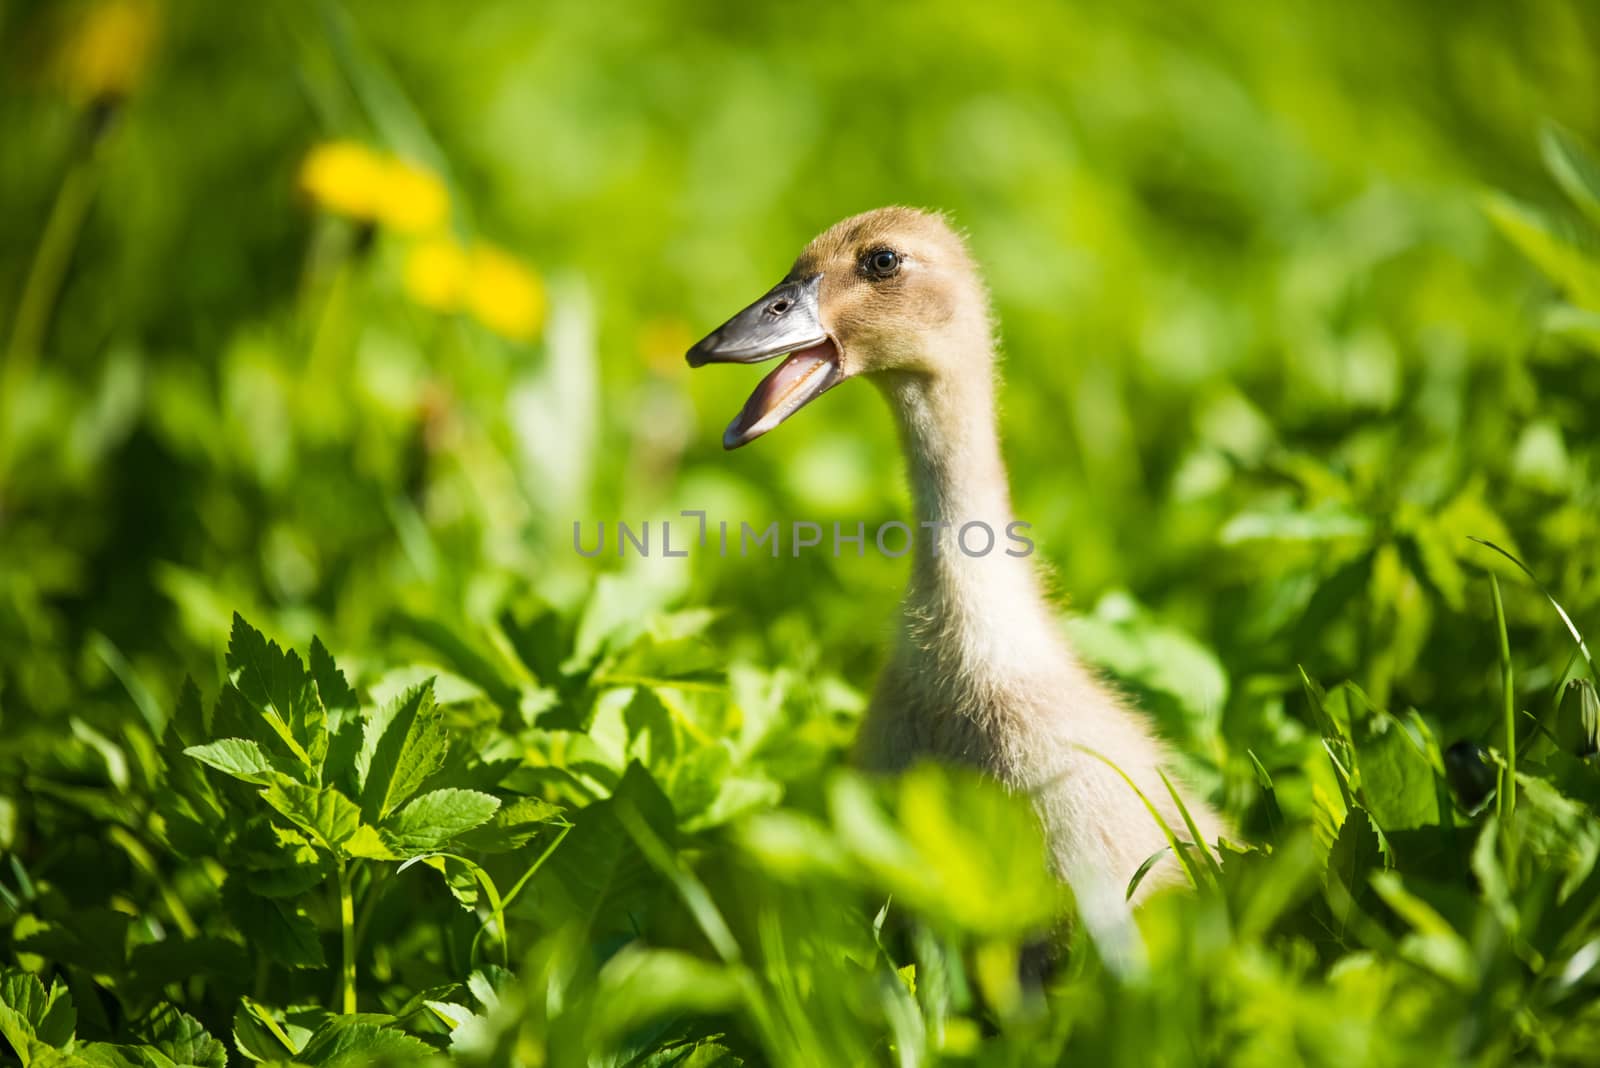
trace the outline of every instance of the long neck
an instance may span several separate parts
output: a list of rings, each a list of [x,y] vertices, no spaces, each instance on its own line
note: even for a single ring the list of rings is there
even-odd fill
[[[1010,659],[1005,653],[1037,628],[1052,631],[1025,544],[1007,536],[1014,517],[996,429],[993,383],[984,360],[974,362],[974,374],[958,380],[906,375],[884,381],[884,390],[897,414],[916,512],[914,565],[903,608],[907,636],[915,645],[962,649],[991,666]]]

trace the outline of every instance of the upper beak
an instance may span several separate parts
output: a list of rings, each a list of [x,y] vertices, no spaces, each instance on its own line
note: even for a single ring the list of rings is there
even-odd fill
[[[820,310],[821,273],[808,278],[781,283],[691,348],[686,357],[692,368],[715,362],[754,363],[789,353],[788,359],[763,379],[724,433],[724,448],[736,449],[768,431],[845,378],[838,348],[822,325]]]
[[[689,350],[686,359],[692,368],[716,362],[753,363],[819,343],[828,337],[821,324],[819,295],[822,276],[820,272],[806,279],[783,282],[723,324]]]

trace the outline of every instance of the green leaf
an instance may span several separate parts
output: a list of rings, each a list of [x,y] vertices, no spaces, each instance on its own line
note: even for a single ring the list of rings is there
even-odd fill
[[[263,896],[281,898],[298,896],[325,878],[330,872],[329,854],[318,849],[311,836],[263,815],[252,819],[236,833],[237,863],[234,873],[246,881],[252,891]]]
[[[1369,884],[1371,876],[1385,867],[1382,838],[1369,815],[1357,806],[1347,813],[1328,859],[1328,880],[1342,888],[1346,896],[1345,907],[1338,912],[1342,923],[1348,924],[1373,894]]]
[[[1437,785],[1433,769],[1419,741],[1410,736],[1404,724],[1388,716],[1378,715],[1370,719],[1370,728],[1357,743],[1357,764],[1359,771],[1361,799],[1375,821],[1387,831],[1413,829],[1437,824],[1439,820]]]
[[[1585,758],[1600,752],[1600,694],[1588,678],[1579,678],[1571,681],[1559,707],[1556,734],[1568,752]]]
[[[1559,302],[1550,304],[1544,311],[1541,320],[1541,326],[1549,334],[1581,344],[1593,352],[1600,352],[1600,313]]]
[[[498,899],[498,892],[491,882],[483,882],[490,878],[477,866],[454,854],[434,854],[419,859],[421,864],[440,873],[451,896],[467,911],[475,911],[478,905],[481,889],[493,889],[493,902]]]
[[[380,823],[408,799],[444,764],[449,748],[449,736],[441,714],[435,703],[431,680],[413,688],[381,710],[368,721],[362,748],[356,763],[357,780],[362,789],[362,811],[370,822]]]
[[[465,1006],[456,1003],[436,1000],[425,1000],[424,1005],[453,1032],[463,1026],[480,1018]]]
[[[553,824],[565,824],[564,810],[558,806],[534,797],[521,797],[498,808],[489,821],[458,836],[457,843],[461,848],[482,852],[505,852],[518,848],[539,835]]]
[[[181,687],[178,700],[163,733],[163,743],[173,747],[197,744],[208,736],[208,732],[199,691],[192,678],[186,675]]]
[[[669,800],[642,764],[631,763],[609,799],[591,804],[576,814],[571,832],[552,855],[540,877],[540,894],[527,896],[543,921],[595,939],[607,934],[633,934],[637,916],[648,912],[656,900],[659,879],[615,813],[619,802],[630,804],[657,837],[671,843],[676,841],[676,819]]]
[[[322,770],[322,781],[338,786],[353,796],[359,793],[355,777],[355,766],[362,744],[363,731],[358,698],[320,639],[314,638],[309,653],[309,669],[327,717],[329,742]]]
[[[0,1032],[25,1061],[30,1041],[35,1040],[51,1047],[64,1047],[71,1041],[76,1027],[77,1015],[70,993],[60,978],[55,979],[47,992],[37,975],[15,969],[7,969],[0,977]]]
[[[281,1011],[270,1008],[244,996],[234,1017],[233,1028],[235,1046],[243,1056],[258,1062],[276,1062],[290,1059],[312,1035],[311,1030],[286,1019]]]
[[[1142,702],[1174,736],[1208,741],[1215,736],[1229,692],[1229,677],[1212,651],[1181,629],[1158,621],[1125,592],[1113,591],[1099,598],[1091,614],[1071,617],[1065,625],[1080,655],[1128,683],[1167,700]]]
[[[164,1002],[138,1028],[140,1035],[176,1065],[198,1068],[226,1068],[227,1052],[224,1045],[209,1034],[197,1020]]]
[[[1589,147],[1568,130],[1553,122],[1546,122],[1540,132],[1541,153],[1547,168],[1569,198],[1596,224],[1600,224],[1600,163]]]
[[[642,760],[645,764],[659,771],[669,768],[677,753],[677,737],[672,715],[656,692],[650,686],[638,686],[623,713],[623,719],[627,734],[627,755]]]
[[[432,1047],[397,1029],[364,1022],[352,1022],[348,1017],[334,1017],[316,1031],[295,1057],[295,1062],[317,1068],[360,1068],[377,1063],[399,1063],[430,1058],[434,1053]]]
[[[183,750],[184,754],[206,765],[242,781],[258,785],[268,785],[275,780],[275,771],[258,743],[247,739],[229,738],[203,745],[191,746]]]
[[[1371,519],[1338,506],[1331,505],[1308,511],[1245,512],[1235,516],[1224,526],[1219,536],[1222,544],[1230,546],[1259,541],[1290,543],[1316,543],[1343,540],[1365,540],[1373,534]]]
[[[397,854],[379,831],[364,822],[351,837],[342,845],[342,851],[347,857],[386,861],[392,861],[402,859],[401,855]]]
[[[1566,220],[1551,216],[1503,195],[1493,194],[1487,198],[1485,208],[1491,220],[1505,237],[1553,281],[1567,291],[1576,302],[1589,310],[1600,310],[1600,260],[1597,255],[1593,236]]]
[[[490,795],[470,790],[451,788],[434,791],[416,798],[383,823],[383,830],[397,848],[410,852],[418,852],[439,848],[459,834],[481,825],[490,819],[500,806],[500,800]]]
[[[344,720],[357,712],[359,704],[355,693],[348,683],[345,676],[319,638],[313,637],[308,659],[310,673],[317,686],[319,697],[327,715],[329,728],[335,731]]]
[[[361,825],[361,811],[352,801],[330,787],[318,788],[290,782],[278,782],[261,791],[261,797],[276,810],[313,836],[316,841],[332,852],[353,837]]]
[[[326,716],[309,675],[297,655],[269,641],[235,612],[226,663],[233,674],[233,686],[262,717],[268,725],[310,769],[320,769],[328,741]]]
[[[735,970],[673,950],[628,947],[615,955],[602,969],[597,984],[596,999],[597,1011],[590,1024],[589,1041],[591,1048],[603,1048],[618,1038],[653,1020],[679,1013],[701,1016],[731,1011],[743,1003],[743,986]]]
[[[234,876],[224,883],[222,898],[228,916],[248,944],[274,962],[290,968],[321,968],[326,964],[317,928],[303,909],[293,903],[265,898],[252,893]]]
[[[1038,820],[1026,800],[1006,793],[996,784],[964,771],[922,764],[901,776],[896,785],[893,813],[885,812],[864,780],[852,775],[836,776],[829,791],[829,810],[835,830],[858,864],[874,875],[882,888],[923,913],[984,936],[1002,939],[1041,932],[1059,915],[1063,890],[1052,874]]]

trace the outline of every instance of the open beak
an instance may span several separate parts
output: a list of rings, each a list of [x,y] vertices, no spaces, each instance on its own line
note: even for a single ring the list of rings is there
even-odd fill
[[[766,433],[844,378],[837,345],[822,327],[819,302],[821,273],[805,279],[781,283],[691,348],[686,356],[691,368],[711,363],[757,363],[787,354],[787,358],[761,381],[723,435],[724,448],[735,449]]]

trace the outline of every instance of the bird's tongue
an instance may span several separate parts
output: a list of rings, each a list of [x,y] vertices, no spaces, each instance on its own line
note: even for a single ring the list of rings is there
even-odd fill
[[[791,354],[758,384],[738,415],[729,425],[724,436],[725,445],[731,448],[748,442],[772,429],[838,380],[837,348],[830,339]]]

